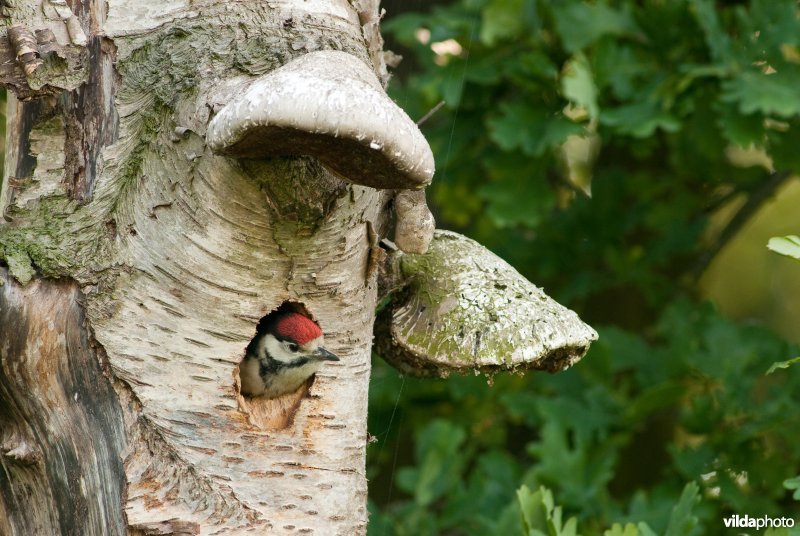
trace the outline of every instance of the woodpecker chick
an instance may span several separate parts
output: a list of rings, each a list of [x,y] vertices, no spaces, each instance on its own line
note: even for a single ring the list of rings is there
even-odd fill
[[[339,361],[338,357],[323,347],[323,334],[319,326],[312,320],[301,314],[293,312],[281,312],[269,320],[247,347],[245,357],[240,366],[241,392],[245,395],[273,398],[293,392],[311,376],[319,370],[325,361]]]

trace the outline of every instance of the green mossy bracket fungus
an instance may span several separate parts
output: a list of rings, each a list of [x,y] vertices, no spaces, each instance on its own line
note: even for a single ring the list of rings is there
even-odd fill
[[[535,369],[553,372],[565,369],[577,362],[597,338],[597,333],[578,318],[577,314],[560,305],[523,277],[510,265],[477,243],[456,233],[438,230],[426,255],[393,254],[387,266],[387,279],[403,282],[380,312],[376,321],[376,351],[400,371],[416,375],[443,374],[473,370],[477,372],[513,371]]]

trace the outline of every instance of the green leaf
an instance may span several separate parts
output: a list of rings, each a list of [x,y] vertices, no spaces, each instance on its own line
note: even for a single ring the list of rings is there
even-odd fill
[[[770,239],[767,245],[768,249],[785,256],[792,257],[796,259],[800,259],[800,237],[796,235],[788,235],[783,237],[774,237]]]
[[[615,129],[620,134],[630,135],[639,138],[644,138],[652,135],[656,130],[661,129],[667,132],[677,132],[681,126],[680,121],[667,111],[660,109],[659,105],[653,102],[644,101],[612,109],[604,109],[600,117],[600,122]]]
[[[377,506],[371,498],[367,504],[369,515],[369,523],[367,527],[367,536],[379,536],[387,534],[391,534],[392,528],[392,524],[390,520]]]
[[[593,503],[603,496],[603,490],[613,476],[613,469],[616,463],[616,452],[613,446],[606,444],[602,449],[598,449],[596,444],[583,440],[578,434],[572,433],[574,427],[569,423],[554,419],[548,419],[539,431],[540,436],[537,441],[528,445],[527,450],[538,462],[534,472],[538,482],[558,482],[561,487],[560,491],[570,504],[583,504],[585,514],[598,505]]]
[[[597,90],[588,61],[584,54],[578,52],[565,65],[561,80],[563,94],[574,103],[584,108],[589,114],[590,118],[594,119],[598,116],[599,110],[597,99]]]
[[[675,406],[685,393],[685,385],[681,382],[672,382],[668,381],[645,388],[637,397],[633,403],[628,406],[628,415],[632,422],[640,422],[658,411],[662,411],[671,406]]]
[[[615,10],[607,5],[598,3],[593,4],[564,2],[553,2],[552,6],[557,32],[561,38],[565,49],[569,52],[575,52],[582,49],[591,44],[603,35],[631,34],[637,31],[636,25],[628,13]]]
[[[515,491],[519,484],[519,466],[510,454],[500,451],[491,451],[480,456],[470,474],[467,490],[463,497],[463,502],[459,501],[459,505],[474,513],[492,517],[515,500]]]
[[[501,67],[507,75],[516,86],[541,89],[540,83],[536,82],[536,79],[541,79],[551,83],[555,81],[559,74],[558,68],[548,55],[539,50],[530,50],[515,54],[513,61],[506,61]]]
[[[717,101],[715,108],[717,113],[719,127],[725,139],[730,142],[741,147],[746,148],[753,146],[762,147],[765,142],[764,116],[760,113],[746,114],[741,113],[736,106],[730,103],[724,103]]]
[[[769,368],[765,374],[771,374],[779,369],[785,369],[794,364],[800,363],[800,356],[788,360],[779,362],[773,363]]]
[[[488,5],[482,12],[482,20],[480,36],[481,42],[489,46],[494,45],[498,40],[511,39],[521,34],[525,26],[522,14],[524,0],[495,0]]]
[[[548,211],[554,207],[555,199],[552,190],[534,166],[534,162],[517,152],[489,158],[486,159],[487,172],[493,181],[479,188],[478,195],[487,202],[486,215],[500,228],[521,225],[532,228],[536,227]]]
[[[717,14],[716,6],[709,0],[692,0],[691,3],[694,13],[699,24],[703,31],[706,41],[708,47],[714,60],[718,62],[727,62],[730,58],[730,54],[731,46],[729,37],[722,29]]]
[[[470,61],[466,65],[464,73],[466,80],[484,85],[492,85],[498,83],[501,79],[501,74],[502,64],[495,55],[470,57]]]
[[[525,535],[531,535],[546,534],[548,513],[545,498],[545,493],[551,493],[542,487],[533,494],[527,486],[523,485],[517,492],[517,498],[522,518],[523,528]]]
[[[547,113],[524,102],[512,102],[500,104],[501,115],[490,119],[488,123],[490,129],[489,134],[493,141],[504,150],[508,151],[519,148],[526,154],[532,156],[540,156],[547,150],[560,146],[570,135],[583,133],[583,127],[573,122],[560,114]]]
[[[609,529],[604,532],[603,536],[657,536],[655,532],[644,522],[640,522],[637,526],[632,523],[627,523],[624,527],[620,524],[616,523]]]
[[[400,489],[408,493],[414,493],[416,484],[419,476],[417,468],[407,467],[402,467],[396,471],[396,483]]]
[[[577,521],[574,517],[569,519],[566,523],[562,525],[562,508],[555,506],[552,492],[546,488],[542,486],[533,494],[527,486],[523,485],[517,492],[517,498],[522,518],[524,533],[529,536],[577,536]]]
[[[783,483],[784,488],[788,490],[794,490],[793,495],[793,499],[800,501],[800,475],[790,479],[785,480]]]
[[[797,90],[800,85],[800,70],[796,67],[788,67],[784,70],[769,74],[753,70],[742,72],[739,76],[723,82],[721,99],[726,102],[733,102],[738,103],[739,110],[745,114],[751,114],[757,112],[787,118],[800,114],[800,94]]]
[[[503,394],[500,399],[506,411],[515,419],[517,419],[532,427],[536,426],[540,422],[537,418],[536,411],[540,404],[539,397],[534,394],[529,392],[520,391],[518,392],[512,392]]]
[[[454,61],[449,63],[442,69],[440,74],[442,78],[439,85],[439,90],[442,98],[450,108],[457,108],[461,100],[465,85],[465,70],[463,61]]]
[[[604,532],[602,536],[638,536],[639,534],[636,526],[632,523],[628,523],[623,527],[620,523],[615,523],[612,527]]]
[[[554,206],[555,200],[552,191],[543,180],[538,177],[531,177],[526,179],[522,176],[522,180],[512,184],[497,182],[485,185],[479,191],[480,197],[487,201],[486,215],[500,228],[522,225],[531,228],[537,227],[543,218],[545,213]]]
[[[800,42],[800,19],[798,15],[798,6],[796,0],[751,0],[748,16],[742,18],[742,25],[746,32],[754,36],[751,52],[754,56],[750,59],[765,60],[771,64],[782,61],[785,57],[783,47],[788,46],[796,47]]]
[[[671,514],[665,536],[685,536],[690,533],[698,523],[698,519],[692,513],[692,509],[700,501],[699,492],[699,486],[694,482],[690,482],[685,486],[678,503],[674,507]]]
[[[652,529],[650,527],[647,523],[641,522],[637,524],[637,526],[640,536],[658,536],[656,532]]]
[[[636,48],[627,43],[609,39],[600,41],[592,50],[591,63],[595,84],[603,89],[602,93],[606,98],[613,97],[623,102],[641,98],[639,80],[652,68],[636,55]]]
[[[686,475],[697,475],[708,472],[714,461],[715,453],[713,448],[704,442],[694,447],[690,446],[674,447],[670,449],[674,460],[674,467]]]
[[[466,438],[466,434],[464,430],[449,421],[441,420],[434,420],[421,432],[417,445],[417,453],[418,467],[414,489],[415,498],[418,504],[422,506],[428,505],[440,497],[449,489],[455,485],[463,457],[461,446]]]

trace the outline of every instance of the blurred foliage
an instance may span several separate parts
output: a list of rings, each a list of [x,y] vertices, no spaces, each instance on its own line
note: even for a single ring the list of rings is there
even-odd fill
[[[726,319],[699,298],[697,282],[711,261],[750,216],[800,169],[800,18],[795,0],[759,0],[715,3],[708,0],[632,1],[452,0],[424,14],[407,13],[385,21],[384,30],[414,65],[411,76],[393,82],[393,95],[412,117],[422,117],[443,99],[446,105],[421,126],[437,157],[437,175],[428,192],[439,226],[465,233],[492,249],[598,329],[600,338],[580,364],[559,375],[497,375],[490,384],[482,377],[453,377],[443,380],[405,378],[375,359],[371,389],[369,430],[377,439],[367,452],[370,483],[370,535],[689,534],[724,534],[723,518],[732,514],[800,518],[800,508],[792,494],[799,480],[800,366],[766,370],[799,354],[797,349],[765,328]],[[733,200],[743,200],[725,225],[712,229],[710,217]],[[749,162],[731,155],[744,149],[762,156]]]
[[[765,246],[772,237],[796,234],[800,227],[800,180],[791,180],[781,187],[772,199],[765,202],[726,246],[713,256],[713,260],[698,283],[701,294],[710,298],[724,315],[747,321],[757,320],[768,325],[788,340],[800,344],[800,301],[795,298],[800,295],[800,270],[796,260],[769,252]],[[714,214],[707,232],[712,237],[726,224],[747,199],[742,195]]]

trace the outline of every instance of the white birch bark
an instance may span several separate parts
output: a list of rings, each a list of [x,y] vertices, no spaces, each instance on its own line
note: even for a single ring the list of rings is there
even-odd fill
[[[64,308],[79,298],[98,349],[97,381],[114,387],[102,397],[118,417],[108,431],[119,452],[107,453],[104,462],[116,472],[118,481],[80,476],[81,484],[65,488],[85,498],[53,496],[49,507],[25,513],[38,520],[21,522],[18,508],[39,498],[19,496],[31,466],[49,479],[68,480],[72,472],[55,463],[62,451],[41,446],[43,435],[75,436],[50,423],[38,431],[4,425],[4,499],[0,513],[13,535],[35,526],[50,533],[239,533],[248,529],[295,534],[363,534],[366,522],[365,421],[370,352],[376,295],[376,271],[368,268],[375,237],[386,230],[388,196],[375,189],[349,185],[309,158],[240,161],[212,154],[203,137],[215,104],[205,98],[227,82],[257,77],[309,51],[330,48],[344,50],[372,66],[356,7],[343,1],[201,2],[148,2],[116,0],[69,5],[46,1],[16,3],[7,10],[13,22],[31,30],[51,28],[62,49],[73,46],[65,21],[77,16],[88,39],[83,55],[84,85],[57,85],[70,93],[48,96],[25,90],[36,99],[26,102],[12,100],[9,143],[22,147],[9,157],[3,197],[2,251],[12,276],[6,278],[8,325],[70,316]],[[324,328],[327,346],[343,359],[318,376],[306,397],[283,402],[284,411],[264,400],[245,401],[238,393],[237,366],[260,318],[287,300],[301,304]],[[2,357],[10,383],[22,388],[18,367],[27,367],[34,385],[38,369],[57,369],[60,351],[33,355],[40,334],[31,329],[17,347],[6,346]],[[57,295],[52,311],[32,312],[25,296],[39,290]],[[84,441],[64,448],[76,459],[97,446],[91,426]],[[93,506],[98,518],[60,513],[67,501]],[[49,409],[61,414],[77,403],[68,392]],[[55,284],[40,276],[71,278],[77,285]],[[38,75],[54,68],[46,57]],[[30,444],[38,454],[20,456]]]

